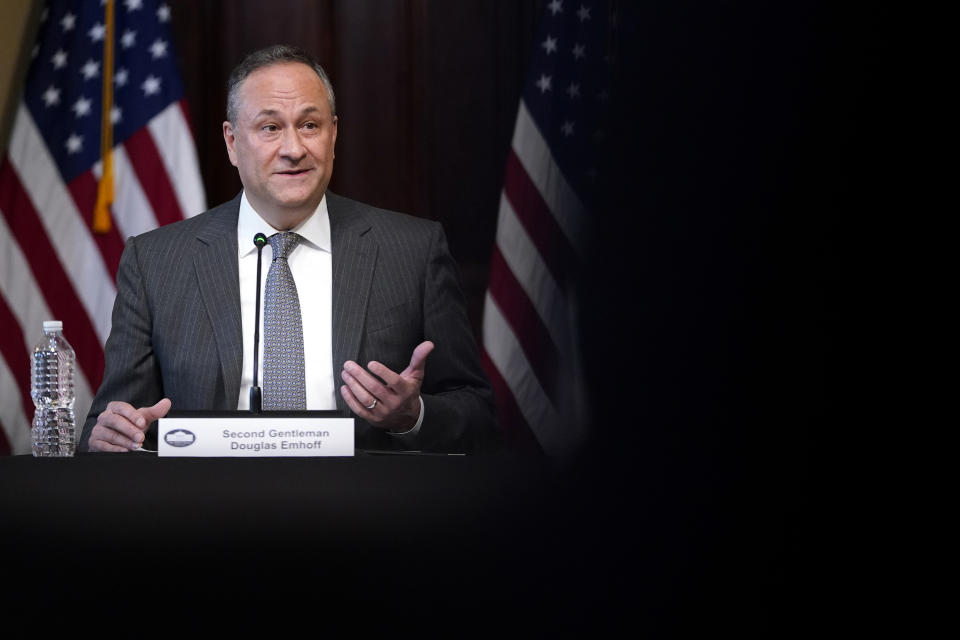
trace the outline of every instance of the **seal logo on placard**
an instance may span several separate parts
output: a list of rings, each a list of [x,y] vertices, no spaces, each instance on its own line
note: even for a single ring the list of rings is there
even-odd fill
[[[190,431],[183,429],[177,429],[167,433],[164,437],[165,442],[170,446],[179,447],[185,447],[193,444],[196,440],[196,436]]]

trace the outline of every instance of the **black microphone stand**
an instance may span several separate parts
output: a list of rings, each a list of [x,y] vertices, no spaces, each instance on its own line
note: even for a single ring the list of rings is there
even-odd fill
[[[257,251],[256,299],[255,323],[253,349],[253,380],[250,392],[249,404],[251,413],[262,413],[262,392],[258,383],[259,359],[259,321],[260,315],[261,281],[262,249],[267,240],[266,236],[262,233],[257,233],[254,237],[253,241]]]

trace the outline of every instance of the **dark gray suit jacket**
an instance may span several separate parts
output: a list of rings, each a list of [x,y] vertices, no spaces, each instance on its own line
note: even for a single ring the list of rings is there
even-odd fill
[[[427,451],[472,451],[491,443],[495,431],[492,391],[479,363],[479,354],[465,311],[456,268],[439,223],[366,206],[327,191],[332,243],[332,318],[334,383],[338,386],[343,362],[351,359],[362,365],[375,359],[397,372],[405,369],[415,346],[428,338],[436,347],[427,359],[423,386],[424,420],[415,442],[402,446]],[[81,435],[80,448],[87,451],[90,432],[109,400],[120,400],[145,407],[169,396],[174,410],[235,410],[240,388],[243,338],[241,328],[237,230],[240,196],[195,217],[128,239],[119,267],[111,333],[106,343],[104,380],[94,400]],[[399,447],[399,440],[357,419],[356,447],[385,450]],[[338,410],[350,416],[349,409],[337,391]]]

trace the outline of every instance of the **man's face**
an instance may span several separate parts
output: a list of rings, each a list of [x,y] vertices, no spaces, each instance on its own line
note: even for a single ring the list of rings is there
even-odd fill
[[[325,86],[315,72],[307,65],[296,63],[284,63],[258,69],[249,75],[240,86],[236,126],[224,121],[223,133],[231,163],[236,166],[247,197],[253,207],[276,229],[290,229],[313,212],[323,196],[332,174],[338,119],[332,115]]]

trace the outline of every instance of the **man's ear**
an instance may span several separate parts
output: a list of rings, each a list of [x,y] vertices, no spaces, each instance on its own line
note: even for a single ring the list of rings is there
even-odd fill
[[[229,121],[223,121],[223,135],[229,159],[233,166],[238,166],[237,161],[237,156],[235,146],[235,134],[233,126]]]
[[[338,116],[334,116],[332,121],[333,123],[333,138],[332,143],[335,150],[336,138],[337,138],[338,126]],[[333,156],[335,159],[335,152],[334,152]]]

